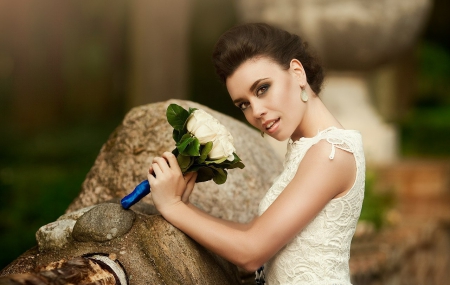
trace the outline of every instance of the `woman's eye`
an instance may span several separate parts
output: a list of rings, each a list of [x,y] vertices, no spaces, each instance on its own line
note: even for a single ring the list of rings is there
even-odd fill
[[[270,85],[265,84],[261,86],[256,90],[256,95],[258,96],[262,95],[268,90],[269,86]]]
[[[248,102],[242,102],[244,103],[240,103],[238,106],[238,108],[242,110],[242,111],[248,108],[249,104]]]

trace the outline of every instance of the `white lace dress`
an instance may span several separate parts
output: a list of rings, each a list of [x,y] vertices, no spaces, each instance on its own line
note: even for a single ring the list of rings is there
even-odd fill
[[[330,143],[330,159],[334,159],[336,148],[351,152],[355,157],[357,173],[353,187],[343,196],[331,200],[317,216],[289,243],[264,265],[265,285],[284,284],[307,285],[346,285],[350,284],[349,262],[351,242],[360,213],[364,196],[365,174],[365,160],[363,151],[361,135],[358,131],[339,129],[332,127],[318,133],[314,138],[302,138],[297,141],[289,141],[284,164],[284,170],[262,200],[259,206],[260,215],[268,208],[293,178],[302,159],[309,148],[320,141],[325,140]]]

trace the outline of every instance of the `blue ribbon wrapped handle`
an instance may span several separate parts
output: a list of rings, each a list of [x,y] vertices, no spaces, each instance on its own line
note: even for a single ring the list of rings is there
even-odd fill
[[[121,204],[124,209],[128,209],[133,205],[150,193],[150,185],[148,181],[149,180],[145,180],[135,187],[135,188],[131,193],[126,196],[121,200]]]

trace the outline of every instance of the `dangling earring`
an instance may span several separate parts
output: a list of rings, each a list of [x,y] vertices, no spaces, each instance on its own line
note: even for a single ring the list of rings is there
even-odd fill
[[[305,87],[301,87],[302,91],[301,92],[301,99],[303,102],[307,102],[308,100],[308,95],[305,89],[303,88]]]
[[[262,135],[260,136],[264,138],[264,134],[265,134],[262,130],[260,134]]]

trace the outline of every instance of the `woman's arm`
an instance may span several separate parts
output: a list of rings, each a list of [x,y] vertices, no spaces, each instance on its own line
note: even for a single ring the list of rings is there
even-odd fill
[[[240,223],[227,220],[215,217],[205,212],[194,205],[192,204],[188,204],[189,209],[190,208],[199,215],[214,222],[219,223],[238,230],[246,230],[251,227],[252,223],[253,222],[247,223]]]
[[[149,180],[152,186],[152,194],[156,206],[164,217],[168,221],[205,247],[235,264],[249,271],[255,270],[268,260],[286,244],[314,218],[325,206],[332,199],[350,189],[354,182],[356,175],[355,157],[350,153],[337,148],[334,160],[329,160],[330,144],[324,140],[309,149],[299,166],[294,178],[268,209],[261,216],[256,218],[249,224],[240,226],[236,223],[221,220],[210,216],[192,206],[187,205],[180,200],[186,186],[177,184],[177,165],[176,158],[169,153],[165,153],[168,164],[162,159],[156,159],[157,163],[152,165],[157,178],[149,174]]]

